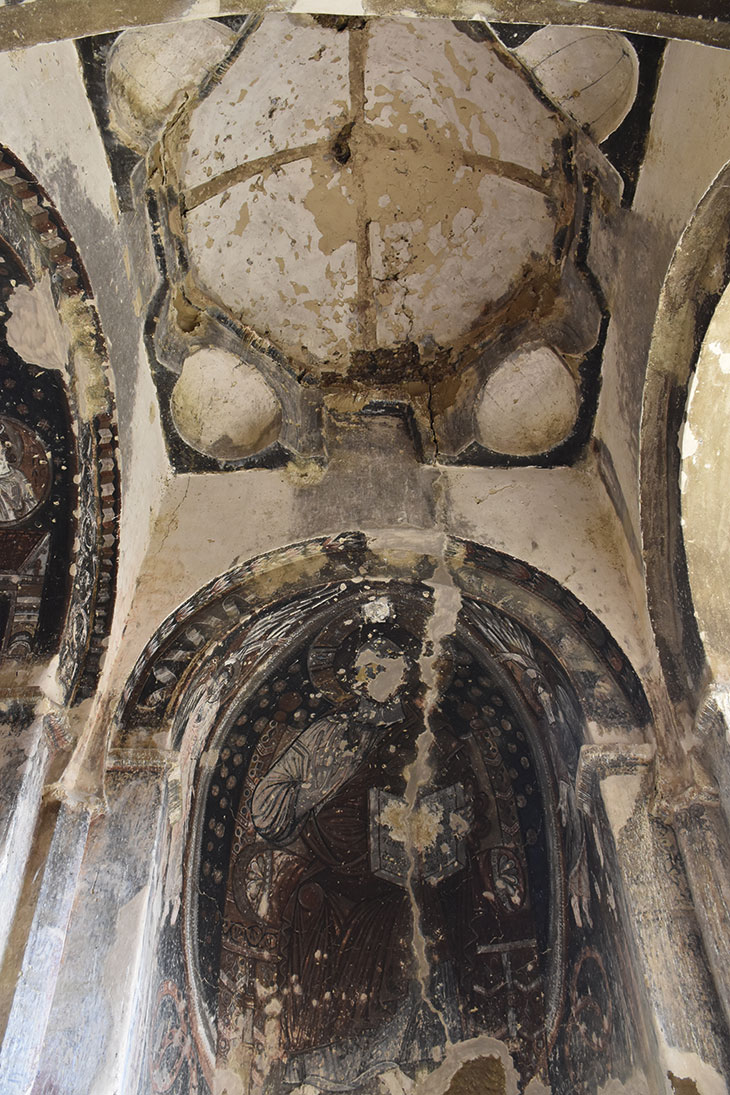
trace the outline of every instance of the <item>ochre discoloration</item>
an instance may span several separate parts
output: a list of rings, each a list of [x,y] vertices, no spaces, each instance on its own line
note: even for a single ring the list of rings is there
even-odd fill
[[[672,1085],[672,1088],[676,1095],[700,1095],[695,1081],[687,1078],[678,1078],[670,1070],[667,1075]]]
[[[506,1080],[504,1068],[500,1060],[493,1057],[480,1057],[463,1064],[453,1078],[445,1095],[506,1095]]]
[[[367,874],[373,820],[396,848],[396,873],[408,920],[390,951],[413,975],[403,1011],[422,1042],[413,1056],[394,1035],[397,1066],[364,1083],[393,1095],[505,1095],[577,1088],[630,1095],[671,1083],[680,1095],[723,1091],[722,1052],[691,894],[680,884],[690,845],[645,812],[654,783],[614,772],[603,783],[606,803],[575,775],[577,748],[608,740],[625,762],[634,754],[626,744],[653,732],[629,697],[629,657],[653,687],[656,723],[669,722],[642,593],[618,515],[603,492],[592,450],[573,468],[423,466],[429,444],[439,462],[438,414],[471,412],[485,378],[525,347],[546,343],[584,297],[562,273],[570,258],[570,230],[540,255],[526,249],[503,293],[471,301],[453,270],[439,285],[437,264],[448,259],[461,276],[480,221],[504,223],[504,193],[519,194],[512,227],[532,199],[552,232],[570,226],[573,197],[602,156],[577,134],[572,152],[548,142],[544,163],[520,125],[472,108],[480,71],[450,29],[445,49],[431,48],[442,28],[406,24],[389,41],[392,71],[367,83],[369,48],[379,28],[317,20],[347,78],[325,111],[309,109],[297,89],[262,69],[226,100],[235,112],[268,79],[260,138],[277,145],[248,161],[226,156],[222,123],[199,176],[176,158],[190,134],[187,105],[134,177],[140,204],[147,180],[161,202],[152,226],[164,243],[170,292],[154,278],[142,205],[83,239],[96,268],[95,291],[114,322],[112,344],[127,439],[124,596],[98,701],[75,711],[89,733],[62,783],[71,802],[99,788],[105,763],[106,814],[93,829],[64,946],[36,1087],[50,1089],[73,1046],[79,1068],[59,1078],[83,1095],[99,1084],[145,1091],[170,1085],[159,1047],[184,1053],[177,1087],[249,1095],[300,1088],[286,1052],[286,989],[321,1006],[313,987],[326,948],[309,948],[314,974],[286,950],[313,938],[289,927],[293,905],[312,923],[326,894],[344,992],[359,982],[341,969],[373,958],[353,937],[379,945],[392,895],[366,921],[351,914],[368,892],[351,895],[352,878]],[[208,843],[233,816],[236,772],[249,771],[243,747],[258,750],[250,788],[323,718],[321,687],[298,688],[303,672],[331,655],[376,702],[388,701],[399,673],[366,648],[353,659],[337,636],[309,651],[323,611],[369,581],[374,588],[363,620],[377,629],[391,617],[371,607],[408,584],[435,611],[407,660],[421,674],[407,726],[391,722],[393,751],[361,756],[385,794],[379,814],[366,803],[358,827],[360,862],[339,888],[297,870],[334,864],[301,835],[266,849],[273,871],[288,862],[293,888],[258,894],[257,915],[283,928],[276,939],[253,917],[248,939],[226,939],[231,965],[217,961],[215,931],[231,929],[231,917],[211,918],[213,965],[200,984],[180,972],[197,943],[207,947],[200,884],[210,875],[226,887],[228,859],[211,862]],[[263,445],[304,417],[311,394],[324,437],[318,457],[221,475],[210,464]],[[549,828],[500,816],[490,770],[507,772],[501,795],[521,811],[537,800],[525,730],[547,770],[545,799],[559,846],[549,869],[540,841]],[[28,130],[56,188],[81,222],[90,205],[74,188],[94,124],[85,118],[61,173],[40,128]],[[637,223],[607,186],[599,220],[585,222],[605,279],[628,274],[612,250],[614,225]],[[335,770],[371,731],[365,706],[328,710],[341,732],[313,761]],[[256,297],[266,275],[276,321],[320,333],[329,350],[291,338],[291,356],[273,354],[274,327],[260,320]],[[166,461],[147,349],[171,440],[214,454],[194,475]],[[498,927],[525,910],[525,894],[557,902],[554,917],[538,941],[514,919],[509,951]],[[439,294],[466,305],[463,328],[440,343],[426,338]],[[535,1033],[522,1010],[528,994],[553,1017],[554,1049],[537,1043],[529,1069],[521,1045]],[[211,289],[186,265],[193,226],[226,275]],[[199,837],[192,804],[214,784],[221,812]],[[449,867],[461,868],[460,840],[471,841],[468,883],[422,862],[455,853]],[[301,122],[302,143],[279,154],[277,123],[288,114]],[[235,1020],[206,1048],[206,1015],[223,1015],[228,991]],[[324,836],[337,786],[314,797],[312,821]],[[130,747],[105,751],[111,705],[126,690],[117,743]],[[11,68],[23,93],[36,95],[28,57],[17,55]],[[236,359],[194,371],[184,365],[201,348]],[[430,56],[423,103],[404,85]],[[277,398],[258,416],[254,390],[269,381]],[[302,66],[313,80],[326,53],[320,40]],[[130,258],[108,267],[97,259],[122,241]],[[645,226],[647,264],[659,265],[652,221]],[[229,272],[240,275],[241,307],[227,297]],[[86,1022],[68,1027],[79,984]],[[545,884],[532,888],[521,870],[529,857]],[[62,73],[68,89],[79,79],[74,51]],[[703,892],[708,857],[695,854],[697,890]],[[272,963],[239,990],[248,962]],[[22,977],[4,993],[29,1005]],[[80,371],[93,411],[96,374]],[[37,683],[5,672],[3,689]],[[621,326],[646,345],[645,322]],[[504,692],[519,683],[514,711],[505,711]],[[343,542],[342,528],[378,530]],[[346,819],[356,796],[343,793],[338,803]],[[284,959],[298,981],[277,982]],[[257,1025],[244,1028],[243,1010],[257,1008]],[[210,1006],[199,1003],[210,984],[219,988]],[[232,731],[244,704],[251,723]],[[448,1006],[474,988],[469,1007]],[[348,1010],[336,1020],[349,1040]],[[262,223],[260,255],[250,242]],[[469,1023],[491,1035],[468,1038]],[[621,638],[625,658],[601,623]],[[437,789],[428,783],[452,764]],[[659,732],[658,766],[667,763]],[[122,789],[139,788],[137,805]]]
[[[574,203],[558,150],[563,124],[534,93],[523,73],[495,42],[475,42],[442,24],[350,24],[340,31],[291,20],[295,34],[283,34],[279,76],[265,78],[250,65],[272,34],[271,28],[255,31],[216,89],[177,120],[164,139],[166,174],[186,181],[183,230],[191,256],[192,275],[199,288],[265,336],[313,377],[357,377],[365,353],[369,382],[402,383],[413,369],[402,369],[400,344],[413,343],[419,368],[430,374],[448,359],[454,366],[470,348],[529,310],[537,321],[555,304],[560,261],[553,254],[553,237],[570,223]],[[211,144],[203,128],[216,108],[228,119]],[[408,73],[416,60],[430,69],[431,89]],[[267,103],[267,131],[257,120]],[[394,83],[387,72],[396,64],[401,74]],[[314,144],[301,139],[313,131],[321,136]],[[305,52],[310,69],[298,76]],[[311,88],[323,65],[321,87]]]

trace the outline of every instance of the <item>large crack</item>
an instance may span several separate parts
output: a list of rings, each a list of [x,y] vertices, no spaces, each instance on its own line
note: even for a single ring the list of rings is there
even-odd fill
[[[434,460],[438,462],[440,455],[439,445],[437,433],[435,427],[435,416],[433,404],[433,384],[429,383],[428,388],[427,405],[429,429],[433,445],[434,454]]]
[[[424,728],[416,740],[416,756],[404,773],[406,780],[405,799],[408,819],[414,819],[418,806],[418,798],[421,788],[427,786],[432,772],[431,751],[435,741],[433,721],[439,702],[441,679],[440,669],[445,652],[445,644],[454,632],[462,602],[461,593],[445,563],[446,537],[443,533],[439,563],[432,577],[426,584],[432,587],[434,594],[433,609],[424,637],[419,662],[422,682],[425,688],[423,699]],[[430,983],[432,970],[428,955],[426,939],[423,934],[421,913],[415,890],[419,861],[419,853],[414,838],[415,825],[409,824],[406,828],[406,853],[408,860],[407,890],[411,907],[413,928],[411,944],[416,966],[416,976],[423,1002],[441,1025],[447,1047],[452,1045],[448,1021],[438,1004],[431,998]]]
[[[375,348],[377,344],[377,331],[374,298],[372,290],[372,269],[370,239],[370,221],[368,213],[368,197],[361,168],[362,157],[358,155],[358,125],[363,128],[365,120],[365,62],[368,38],[368,30],[366,25],[352,29],[349,34],[349,70],[351,113],[352,120],[348,134],[348,153],[354,154],[351,164],[357,207],[356,219],[357,291],[357,306],[361,335],[361,344],[366,348]]]

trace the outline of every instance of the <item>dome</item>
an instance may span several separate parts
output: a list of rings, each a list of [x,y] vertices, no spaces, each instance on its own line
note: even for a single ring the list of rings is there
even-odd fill
[[[477,42],[443,20],[377,19],[339,31],[309,17],[292,16],[260,25],[217,85],[193,106],[174,143],[184,205],[183,227],[194,287],[312,373],[371,377],[398,373],[398,361],[450,363],[508,320],[509,306],[518,293],[550,284],[558,277],[555,237],[572,217],[572,191],[556,153],[565,125],[535,92],[526,74],[495,38]]]
[[[198,350],[186,358],[171,397],[171,412],[176,428],[184,440],[197,451],[224,460],[237,460],[256,453],[276,440],[281,424],[281,410],[277,399],[259,372],[236,356],[226,351],[211,348]]]
[[[599,143],[617,129],[631,108],[637,93],[639,74],[639,62],[634,48],[625,36],[617,32],[569,26],[547,26],[532,34],[515,52],[532,71],[548,95],[578,122]]]
[[[477,433],[482,444],[493,452],[521,457],[536,455],[549,451],[565,439],[573,428],[579,409],[579,395],[574,378],[559,356],[548,347],[522,348],[500,363],[487,379],[475,410]]]

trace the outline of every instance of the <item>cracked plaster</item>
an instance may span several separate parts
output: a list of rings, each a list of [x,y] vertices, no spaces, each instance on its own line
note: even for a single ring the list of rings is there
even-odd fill
[[[566,131],[564,122],[538,98],[522,68],[497,43],[475,42],[447,24],[387,21],[339,32],[298,19],[271,16],[248,37],[219,84],[166,133],[163,144],[168,171],[177,169],[184,192],[184,226],[196,286],[270,339],[293,360],[316,372],[343,373],[364,352],[395,349],[404,341],[414,343],[424,361],[436,358],[442,347],[458,355],[525,282],[536,285],[554,277],[553,240],[560,224],[569,219],[571,202],[556,150]]]
[[[139,465],[128,481],[127,547],[134,559],[125,578],[125,598],[115,634],[115,650],[120,659],[106,677],[113,690],[124,677],[126,654],[118,644],[124,629],[133,657],[139,642],[180,596],[227,567],[234,556],[249,557],[261,549],[290,541],[305,526],[312,529],[341,528],[346,522],[345,506],[355,506],[357,519],[374,527],[380,512],[402,523],[396,531],[379,535],[382,543],[420,544],[433,519],[435,494],[440,527],[460,531],[466,526],[480,530],[480,538],[544,566],[592,606],[644,667],[651,662],[651,645],[634,577],[626,577],[620,527],[601,495],[591,495],[589,480],[598,488],[594,469],[566,470],[566,474],[515,472],[414,469],[409,459],[391,461],[391,478],[402,480],[403,497],[397,502],[383,498],[389,448],[362,445],[360,464],[343,455],[330,471],[320,470],[309,479],[294,472],[237,472],[225,486],[215,475],[171,479],[162,449],[154,396],[144,367],[135,396],[125,406],[135,408],[135,446]],[[679,1055],[671,1060],[677,1076],[694,1076],[715,1092],[707,1066]],[[3,120],[9,131],[28,124],[28,147],[40,171],[42,142],[30,118],[23,122]],[[101,170],[97,177],[100,187],[91,204],[105,210],[111,223],[118,215],[100,194],[111,182]],[[36,58],[14,56],[11,67],[31,78]],[[72,90],[79,75],[67,55],[64,79]],[[71,144],[78,152],[85,146],[77,132],[89,123],[85,114]],[[217,534],[222,513],[227,514],[225,536]],[[136,586],[134,568],[139,564],[147,569]],[[517,513],[517,503],[531,515],[526,524]],[[124,237],[121,228],[109,235],[116,243]],[[60,163],[59,191],[68,165]],[[575,542],[566,545],[566,523]],[[159,493],[149,488],[159,474]],[[141,486],[139,501],[134,500],[134,485]],[[362,496],[351,501],[359,481]],[[87,251],[94,253],[88,228]],[[145,533],[153,525],[150,545]],[[147,468],[150,450],[156,455]],[[131,521],[130,513],[145,520]]]
[[[569,434],[575,423],[580,404],[575,378],[559,356],[547,347],[527,348],[518,351],[502,362],[490,374],[480,394],[475,413],[478,438],[493,451],[521,456],[542,453],[554,447]]]

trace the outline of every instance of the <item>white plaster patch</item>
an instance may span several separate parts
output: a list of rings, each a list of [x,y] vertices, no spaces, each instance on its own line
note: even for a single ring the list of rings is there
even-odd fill
[[[133,988],[142,956],[143,927],[150,889],[149,885],[144,885],[132,898],[119,908],[116,918],[113,940],[104,960],[102,979],[102,998],[115,1018],[115,1032],[123,1032],[134,1018],[130,1015],[137,1000]],[[109,1095],[109,1062],[102,1063],[88,1095]]]
[[[727,124],[728,100],[730,93],[730,57],[726,50],[707,47],[695,42],[669,41],[664,52],[648,142],[633,204],[638,214],[670,231],[674,242],[685,227],[699,201],[718,173],[730,158],[730,129]]]
[[[705,650],[715,678],[727,678],[730,673],[730,595],[716,576],[726,571],[730,557],[728,533],[730,510],[727,488],[730,459],[726,425],[730,398],[730,351],[730,290],[725,290],[714,312],[701,348],[689,391],[685,419],[680,440],[683,533],[694,609],[699,629],[704,635]]]
[[[680,448],[682,459],[685,460],[695,456],[698,450],[700,442],[694,434],[688,421],[685,421],[682,430],[680,442]]]
[[[274,441],[278,435],[281,423],[281,410],[278,400],[257,369],[230,353],[213,348],[198,350],[185,360],[181,374],[173,390],[170,406],[176,428],[185,441],[198,451],[223,459],[237,459],[259,451]]]
[[[514,51],[532,71],[549,96],[589,132],[596,142],[601,142],[620,125],[633,104],[638,89],[639,63],[635,50],[627,38],[617,32],[569,26],[547,26],[532,35]]]
[[[379,345],[394,345],[405,338],[447,346],[466,335],[481,317],[486,302],[499,300],[517,285],[528,257],[550,256],[555,224],[546,199],[541,194],[511,180],[484,173],[478,168],[458,167],[433,155],[428,162],[411,162],[398,191],[390,190],[391,204],[370,220],[370,249],[377,322],[377,340]],[[380,167],[391,158],[394,162],[402,156],[384,151],[377,161]]]
[[[199,18],[194,21],[130,29],[119,36],[109,53],[106,79],[109,96],[110,125],[120,138],[132,148],[144,152],[175,108],[202,81],[209,71],[225,54],[235,40],[235,35],[223,25]]]
[[[708,350],[716,355],[718,365],[721,371],[726,374],[730,373],[730,352],[725,347],[726,343],[719,341],[709,342]]]
[[[65,328],[58,313],[52,294],[49,275],[45,273],[40,281],[30,287],[19,285],[15,288],[7,303],[10,313],[7,323],[7,338],[10,345],[23,360],[32,364],[66,373],[70,340],[69,332]]]
[[[346,357],[348,345],[359,340],[356,309],[357,271],[355,206],[349,195],[350,179],[339,180],[340,172],[322,163],[315,168],[308,158],[232,187],[229,200],[212,199],[188,214],[187,221],[194,271],[204,287],[243,319],[298,356],[308,352],[325,357]]]
[[[380,1074],[379,1078],[380,1086],[385,1088],[387,1095],[410,1095],[414,1089],[414,1084],[410,1077],[403,1073],[401,1069],[397,1067]]]
[[[730,691],[727,686],[713,690],[713,698],[724,719],[726,730],[726,740],[730,743]]]
[[[235,1070],[217,1064],[213,1078],[213,1095],[245,1095],[246,1087],[242,1078]]]
[[[366,621],[376,623],[382,623],[394,616],[394,612],[391,600],[386,597],[382,597],[367,602],[362,606],[361,615]]]
[[[101,139],[81,75],[75,44],[70,41],[0,53],[0,86],[12,89],[13,110],[4,110],[0,119],[0,141],[10,147],[43,182],[79,245],[82,233],[74,231],[73,217],[69,217],[71,202],[65,192],[69,169],[73,169],[74,185],[80,189],[89,209],[114,218],[116,211],[109,169]],[[52,119],[52,140],[48,139],[48,119]],[[86,267],[93,277],[92,263]]]
[[[527,1085],[525,1089],[525,1095],[551,1095],[551,1089],[540,1081],[537,1077],[533,1077]]]
[[[609,822],[615,837],[619,837],[623,829],[633,815],[637,802],[641,796],[644,773],[628,774],[610,775],[601,780],[600,787]]]
[[[426,359],[440,346],[462,346],[486,320],[490,304],[502,304],[532,272],[536,280],[552,269],[556,220],[565,217],[557,180],[555,196],[547,197],[551,173],[563,178],[554,150],[566,124],[537,95],[527,75],[494,43],[476,43],[441,20],[388,19],[371,21],[366,28],[339,33],[302,17],[280,16],[264,19],[216,87],[191,109],[186,126],[177,126],[166,145],[188,188],[186,226],[192,271],[201,288],[296,361],[346,367],[352,353],[416,342]]]
[[[449,142],[470,152],[519,164],[539,174],[554,165],[553,142],[561,137],[559,120],[532,92],[517,70],[506,64],[494,47],[487,43],[477,43],[442,20],[389,20],[371,23],[367,70],[365,75],[366,117],[375,127],[390,128],[394,114],[407,123],[409,136],[424,142]]]

